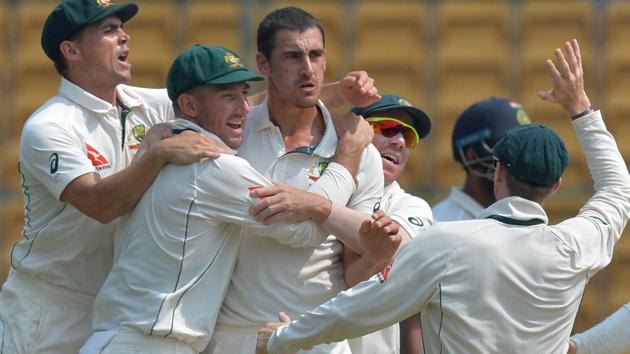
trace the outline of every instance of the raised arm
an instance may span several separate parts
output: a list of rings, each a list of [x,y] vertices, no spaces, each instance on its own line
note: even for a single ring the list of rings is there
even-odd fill
[[[548,91],[540,92],[539,96],[543,99],[561,105],[572,118],[572,123],[580,144],[585,154],[589,169],[593,178],[595,193],[581,209],[577,218],[571,218],[555,226],[566,239],[566,242],[577,250],[577,262],[588,269],[590,276],[608,264],[612,257],[613,248],[627,223],[630,213],[630,177],[626,166],[613,137],[607,130],[598,110],[594,111],[590,108],[590,102],[584,90],[582,65],[579,47],[576,39],[565,43],[564,50],[557,48],[555,52],[556,63],[548,59],[546,63],[553,81],[553,88]]]

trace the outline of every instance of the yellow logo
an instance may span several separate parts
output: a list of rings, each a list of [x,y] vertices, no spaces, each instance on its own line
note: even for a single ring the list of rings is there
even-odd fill
[[[224,57],[224,60],[227,65],[231,68],[238,68],[243,67],[243,65],[240,61],[240,58],[235,55],[231,53],[227,53]]]
[[[96,0],[96,3],[101,7],[105,7],[103,8],[109,7],[113,5],[110,1],[111,0]]]

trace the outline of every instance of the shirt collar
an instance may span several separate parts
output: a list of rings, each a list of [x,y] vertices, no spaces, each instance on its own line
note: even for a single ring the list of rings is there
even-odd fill
[[[204,135],[216,143],[219,147],[231,150],[230,154],[235,155],[237,151],[235,151],[225,144],[219,137],[212,133],[204,129],[195,123],[189,120],[182,118],[176,118],[172,124],[172,128],[175,129],[185,130],[188,129],[198,132]]]
[[[81,106],[90,111],[97,113],[107,113],[117,108],[111,104],[97,97],[64,77],[62,77],[59,91],[59,95]],[[126,106],[133,109],[134,108],[141,107],[143,104],[142,100],[131,91],[124,85],[118,85],[116,88],[117,99],[121,101]]]
[[[333,121],[330,113],[321,100],[318,100],[317,105],[322,113],[326,128],[323,136],[319,143],[312,153],[326,158],[330,158],[335,154],[338,140]],[[265,129],[269,129],[277,126],[271,121],[269,115],[268,98],[266,98],[260,105],[251,110],[256,112],[255,126],[254,128],[255,132],[259,132]]]
[[[455,187],[452,187],[450,193],[449,199],[451,199],[462,208],[472,215],[477,216],[484,210],[483,206],[479,203],[473,198],[459,188]]]
[[[387,195],[391,193],[395,193],[401,190],[401,188],[397,181],[393,181],[391,184],[387,185],[384,186],[384,188],[383,195]]]
[[[523,225],[535,220],[539,220],[548,225],[548,218],[546,213],[540,204],[536,202],[519,197],[510,197],[504,198],[496,202],[479,214],[479,218],[486,218],[491,217],[495,219],[499,219],[505,223],[517,225]]]

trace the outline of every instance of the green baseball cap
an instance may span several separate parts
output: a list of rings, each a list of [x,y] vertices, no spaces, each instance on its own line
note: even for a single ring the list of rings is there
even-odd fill
[[[550,186],[557,182],[568,165],[569,159],[567,150],[561,138],[551,129],[539,124],[526,124],[512,128],[498,141],[493,150],[493,156],[507,168],[508,172],[520,180],[532,184],[546,186]]]
[[[167,90],[169,98],[174,101],[183,92],[199,85],[227,84],[245,81],[261,81],[263,78],[248,70],[236,53],[225,48],[217,46],[196,45],[182,52],[174,61],[169,70],[167,80]]]
[[[138,6],[132,3],[118,4],[114,4],[107,0],[63,0],[49,15],[44,25],[42,33],[41,42],[42,47],[47,56],[54,61],[58,59],[61,55],[59,48],[61,42],[68,39],[85,27],[89,25],[114,15],[118,16],[123,23],[135,16],[138,11]]]
[[[405,111],[411,115],[413,120],[413,126],[421,139],[426,137],[429,133],[431,129],[431,121],[428,115],[420,109],[414,106],[406,99],[400,95],[392,94],[383,94],[381,99],[366,107],[356,107],[351,110],[354,114],[367,118],[374,115],[380,111],[395,109],[399,109]]]

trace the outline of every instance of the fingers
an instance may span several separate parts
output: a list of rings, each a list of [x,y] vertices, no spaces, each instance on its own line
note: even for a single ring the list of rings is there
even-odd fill
[[[571,42],[566,42],[565,45],[565,57],[567,61],[569,66],[570,72],[575,74],[579,73],[577,58],[574,51],[573,46]]]
[[[280,312],[279,315],[279,321],[286,324],[289,324],[291,321],[290,317],[284,312]]]
[[[250,196],[254,198],[263,199],[273,196],[281,192],[281,189],[277,186],[250,186],[252,187],[248,187],[248,188],[250,192]]]
[[[560,76],[566,78],[570,77],[571,73],[571,71],[563,52],[560,48],[556,48],[554,52],[558,66],[558,71],[560,72]]]
[[[579,70],[581,71],[583,70],[582,65],[582,61],[580,49],[577,39],[572,39],[571,44],[574,54],[575,55]]]

